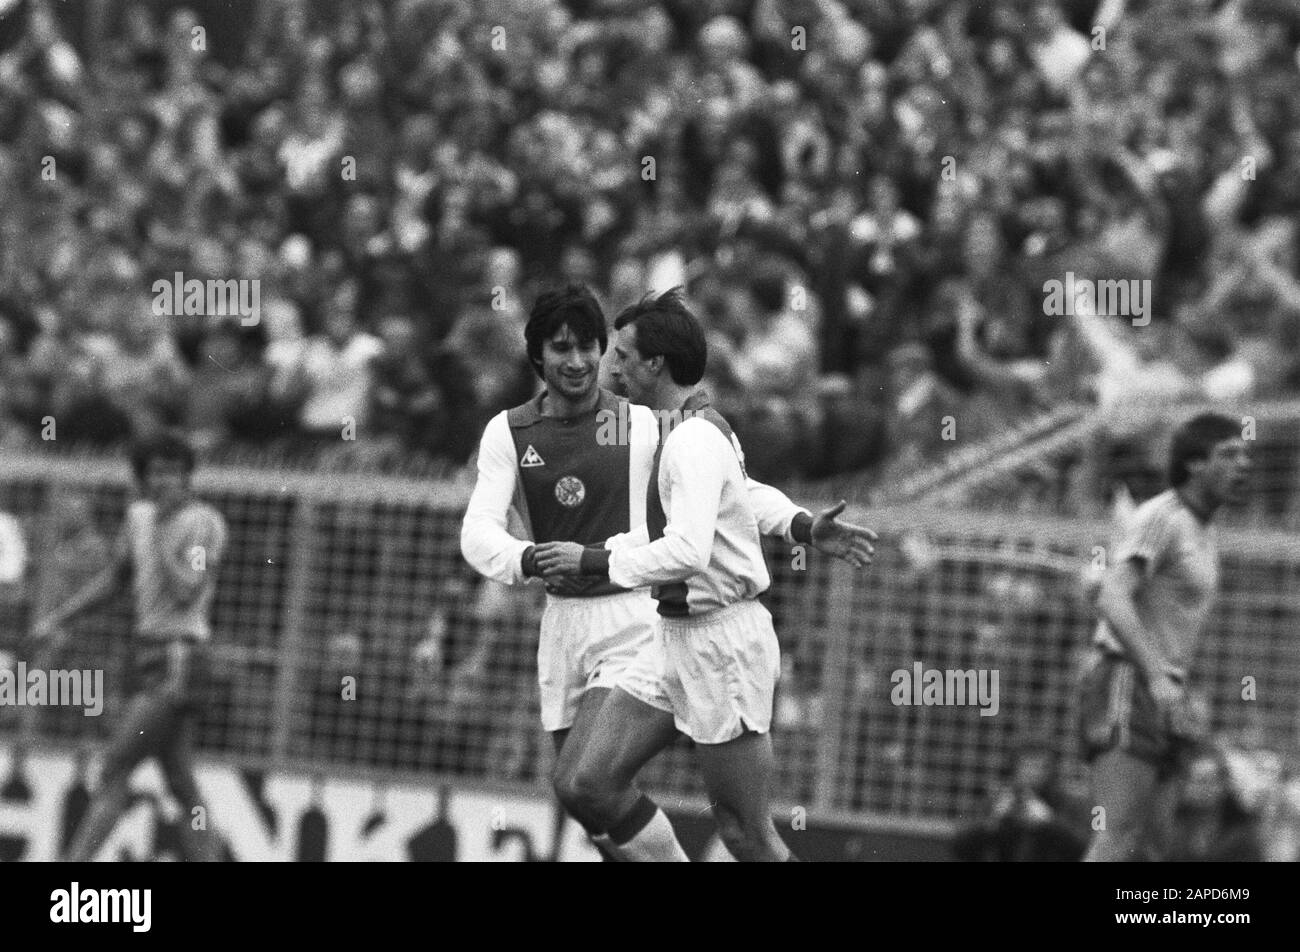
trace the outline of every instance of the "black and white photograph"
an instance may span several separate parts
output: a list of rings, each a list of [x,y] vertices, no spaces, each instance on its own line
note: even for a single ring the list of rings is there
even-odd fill
[[[994,879],[1025,863],[1271,863],[1300,861],[1300,4],[1293,0],[0,0],[0,863],[36,863],[60,885],[35,918],[150,931],[147,896],[110,896],[111,870],[155,863],[780,862],[998,864]],[[1252,892],[1231,866],[1177,877],[1143,865],[1141,876],[1097,871],[1093,917],[1117,931],[1159,924],[1244,936]]]

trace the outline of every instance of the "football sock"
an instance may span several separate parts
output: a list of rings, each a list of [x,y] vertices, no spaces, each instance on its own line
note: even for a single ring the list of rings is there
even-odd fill
[[[647,797],[642,795],[625,816],[610,828],[609,836],[628,862],[689,862],[666,815]]]
[[[608,833],[597,833],[588,831],[588,838],[601,854],[603,862],[622,862],[626,861],[610,837]]]

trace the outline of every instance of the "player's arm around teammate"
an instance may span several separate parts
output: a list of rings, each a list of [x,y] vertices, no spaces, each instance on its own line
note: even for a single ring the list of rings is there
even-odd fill
[[[698,322],[674,292],[625,311],[615,324],[620,330],[615,377],[625,379],[632,398],[680,422],[663,441],[647,494],[648,532],[639,539],[610,539],[601,550],[557,543],[537,547],[536,562],[546,576],[583,571],[604,574],[621,586],[655,585],[660,605],[656,653],[663,659],[661,680],[671,698],[672,722],[695,741],[721,835],[735,856],[742,859],[781,860],[789,856],[769,816],[772,757],[768,733],[779,651],[768,613],[755,599],[770,582],[763,560],[754,502],[746,484],[740,447],[699,387],[707,352]],[[649,731],[640,727],[656,728],[670,717],[639,702],[634,684],[619,684],[602,709],[578,768],[586,804],[609,829],[637,838],[638,814],[652,815],[655,806],[628,786]],[[841,535],[837,529],[833,543],[823,530],[820,536],[844,558],[870,560],[872,532]],[[833,523],[842,507],[833,507],[823,525]]]
[[[750,502],[762,535],[781,538],[790,543],[810,545],[820,552],[841,559],[857,569],[872,564],[878,535],[873,530],[842,519],[841,515],[848,506],[845,499],[813,516],[805,509],[792,502],[777,489],[750,479],[748,483]],[[583,555],[588,548],[574,543],[552,542],[537,547],[534,555],[539,569],[544,566],[548,580],[584,575]],[[610,551],[647,545],[650,540],[643,524],[637,530],[606,540],[604,547]],[[766,514],[759,509],[767,506]]]

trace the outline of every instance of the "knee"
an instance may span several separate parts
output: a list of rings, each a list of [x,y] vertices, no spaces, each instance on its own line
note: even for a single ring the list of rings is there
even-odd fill
[[[585,785],[580,786],[575,763],[564,765],[558,765],[552,777],[552,785],[557,797],[563,805],[571,810],[582,807],[582,798],[586,792]]]
[[[727,848],[737,860],[744,862],[753,861],[762,853],[763,832],[737,812],[719,805],[715,807],[714,814],[719,836]]]
[[[608,784],[601,771],[595,769],[588,763],[579,763],[557,771],[553,781],[554,789],[561,802],[570,809],[579,813],[588,814],[598,809],[608,796]]]
[[[768,815],[761,811],[739,810],[716,805],[714,811],[720,837],[731,853],[741,862],[760,862],[778,860],[788,857],[788,852]]]

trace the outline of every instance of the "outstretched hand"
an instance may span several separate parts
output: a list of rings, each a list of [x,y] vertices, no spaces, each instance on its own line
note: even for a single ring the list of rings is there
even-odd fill
[[[841,500],[838,504],[822,511],[814,518],[811,528],[812,545],[819,551],[835,556],[858,568],[871,564],[874,553],[873,543],[879,538],[873,530],[839,519],[839,515],[846,509],[847,501]]]

